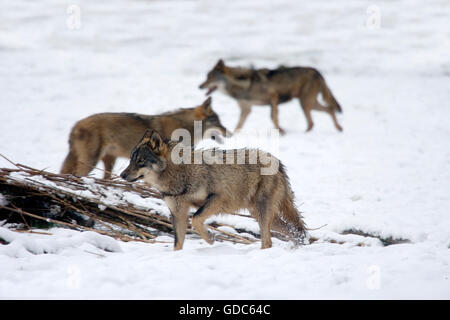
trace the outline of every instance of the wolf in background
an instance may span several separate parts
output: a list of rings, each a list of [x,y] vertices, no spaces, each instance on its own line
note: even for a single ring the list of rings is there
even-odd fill
[[[65,159],[60,172],[64,174],[73,174],[79,176],[86,176],[96,165],[99,160],[103,161],[105,169],[104,178],[109,179],[117,157],[129,157],[132,150],[140,140],[145,131],[150,128],[158,130],[164,138],[169,138],[174,130],[182,128],[188,130],[192,137],[194,137],[194,121],[201,121],[203,130],[216,129],[225,137],[227,131],[220,121],[219,117],[211,107],[211,99],[209,96],[201,105],[191,108],[185,108],[157,115],[147,115],[132,113],[102,113],[92,115],[77,122],[72,129],[69,138],[69,152]]]
[[[324,111],[330,115],[337,130],[342,131],[334,112],[342,112],[342,108],[331,92],[320,72],[313,68],[305,67],[280,67],[276,69],[256,69],[226,66],[223,60],[219,60],[212,70],[208,72],[206,81],[200,85],[200,89],[208,89],[206,94],[209,95],[217,89],[237,100],[241,110],[240,119],[234,131],[242,128],[253,105],[271,105],[271,117],[275,127],[282,135],[286,132],[279,126],[278,115],[278,105],[289,101],[298,97],[307,121],[307,127],[306,131],[310,131],[314,125],[311,115],[312,110]],[[317,99],[320,92],[327,106],[322,105]]]

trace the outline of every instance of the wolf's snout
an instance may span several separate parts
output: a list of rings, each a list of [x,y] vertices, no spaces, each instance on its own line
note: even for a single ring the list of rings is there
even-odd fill
[[[128,175],[125,169],[120,175],[121,178],[125,180],[127,180]]]
[[[224,142],[223,136],[221,135],[215,135],[210,138],[220,144],[223,144]]]

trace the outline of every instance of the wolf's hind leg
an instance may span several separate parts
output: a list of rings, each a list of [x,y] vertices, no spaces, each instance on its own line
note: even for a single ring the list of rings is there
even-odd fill
[[[78,155],[77,163],[76,168],[74,174],[78,176],[87,176],[95,167],[99,159],[99,151],[86,150],[86,153]]]
[[[271,248],[272,247],[271,234],[270,230],[271,228],[271,221],[273,216],[271,213],[267,212],[266,214],[262,216],[260,221],[259,221],[261,240],[261,249]]]
[[[71,153],[73,150],[76,160],[72,174],[79,176],[87,176],[95,167],[100,158],[102,145],[100,139],[98,135],[87,130],[83,130],[79,129],[73,137],[71,137],[73,141],[71,143]]]
[[[60,171],[61,174],[74,174],[76,169],[77,164],[77,160],[76,153],[72,150],[70,150],[63,163],[62,167]]]
[[[335,115],[335,111],[334,108],[330,107],[325,107],[318,102],[316,100],[316,102],[312,104],[312,109],[329,113],[335,126],[338,131],[343,131],[342,127],[339,124]]]
[[[257,216],[258,224],[259,222],[261,241],[261,249],[272,248],[271,233],[270,231],[271,229],[274,216],[274,210],[273,205],[271,201],[269,201],[269,197],[261,196],[256,202],[256,208],[250,210],[252,216]]]
[[[271,236],[271,232],[273,216],[267,212],[262,214],[259,210],[255,209],[251,209],[250,211],[252,216],[256,218],[258,222],[260,229],[261,245],[261,249],[271,248],[272,246]]]

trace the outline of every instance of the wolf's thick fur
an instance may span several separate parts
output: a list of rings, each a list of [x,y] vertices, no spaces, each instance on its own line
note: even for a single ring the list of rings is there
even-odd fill
[[[105,169],[104,177],[109,178],[117,157],[129,157],[131,151],[140,140],[145,131],[150,128],[158,130],[165,138],[169,138],[175,129],[183,128],[189,131],[193,142],[194,132],[194,120],[202,121],[203,130],[214,128],[218,130],[225,136],[226,130],[220,122],[218,115],[212,110],[211,99],[207,99],[199,106],[192,108],[187,108],[158,115],[145,115],[133,113],[105,113],[95,114],[79,121],[72,128],[69,139],[70,150],[62,166],[61,173],[67,173],[85,177],[101,159],[104,163]]]
[[[225,160],[225,153],[219,153],[222,158],[224,164],[188,164],[184,163],[175,164],[172,159],[172,153],[177,142],[164,140],[158,132],[149,130],[132,152],[129,166],[121,173],[121,177],[128,181],[135,181],[141,179],[159,190],[172,214],[173,223],[176,233],[174,250],[182,249],[188,222],[188,215],[190,207],[197,209],[192,218],[192,225],[209,244],[213,242],[203,222],[212,215],[220,213],[234,213],[242,209],[248,209],[251,214],[259,223],[262,243],[261,248],[268,248],[272,246],[270,229],[290,235],[293,240],[300,241],[306,234],[306,229],[301,216],[294,204],[294,198],[284,166],[274,157],[270,156],[280,164],[273,175],[261,175],[261,169],[266,166],[257,161],[257,164],[249,164],[249,149],[231,150],[235,160],[239,152],[244,151],[245,157],[245,164],[228,164]],[[205,152],[205,150],[190,150],[193,160],[198,152]]]
[[[252,105],[271,105],[271,117],[275,126],[283,134],[284,130],[280,128],[278,121],[278,104],[287,102],[294,98],[298,98],[305,115],[307,122],[307,127],[306,131],[310,131],[314,124],[311,115],[311,111],[315,110],[327,112],[331,117],[336,128],[340,131],[343,131],[336,118],[335,112],[342,112],[342,108],[334,97],[327,85],[322,75],[316,69],[307,67],[282,67],[273,70],[267,69],[251,69],[239,67],[231,67],[227,66],[220,59],[213,69],[208,73],[206,81],[200,85],[200,89],[209,89],[207,95],[211,94],[214,90],[219,89],[228,95],[236,99],[241,109],[241,115],[235,130],[241,129],[245,121],[251,110]],[[320,92],[327,106],[324,106],[316,100]]]

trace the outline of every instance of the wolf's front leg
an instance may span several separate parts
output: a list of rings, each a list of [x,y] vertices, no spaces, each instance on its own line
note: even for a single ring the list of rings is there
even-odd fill
[[[182,250],[188,225],[188,214],[189,206],[179,201],[173,197],[166,197],[164,200],[168,206],[171,212],[171,216],[172,220],[173,228],[175,232],[174,246],[174,250]]]
[[[278,104],[279,102],[278,95],[275,95],[271,100],[271,118],[274,124],[275,128],[279,130],[280,134],[283,135],[285,134],[285,130],[283,129],[279,126],[278,115]]]
[[[234,130],[234,134],[235,133],[242,128],[248,116],[251,111],[251,104],[248,103],[243,101],[239,101],[238,103],[241,109],[241,111],[240,118],[236,127]]]

